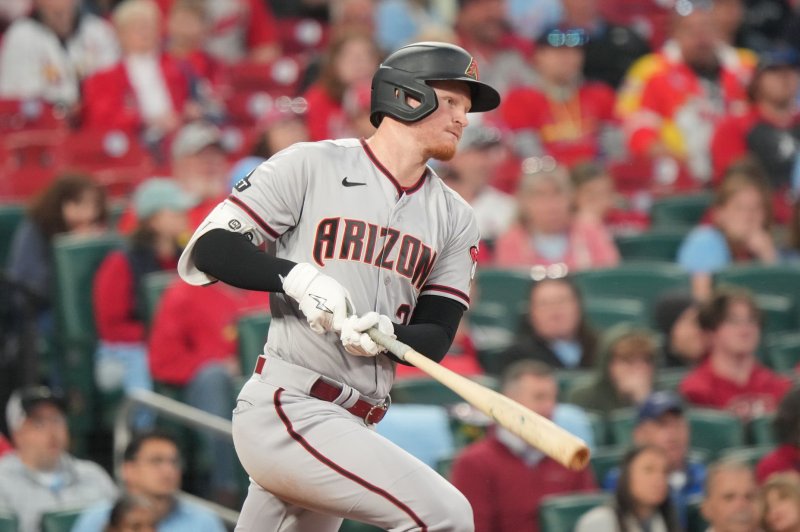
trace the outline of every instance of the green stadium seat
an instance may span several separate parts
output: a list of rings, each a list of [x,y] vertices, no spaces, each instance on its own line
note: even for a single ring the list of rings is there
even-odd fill
[[[83,511],[83,509],[72,509],[66,510],[45,513],[42,518],[41,527],[41,532],[70,532],[74,524]]]
[[[601,447],[592,452],[590,459],[590,464],[593,470],[598,485],[602,484],[608,472],[619,465],[623,457],[627,450],[627,446],[608,446]]]
[[[237,321],[238,343],[238,352],[243,374],[249,376],[255,367],[256,361],[259,355],[263,353],[267,335],[271,320],[271,316],[268,312],[259,311],[244,315]]]
[[[589,323],[598,330],[604,330],[622,322],[627,322],[647,326],[648,318],[644,302],[638,299],[619,297],[591,297],[584,298],[583,309]]]
[[[789,374],[794,374],[795,368],[800,362],[800,333],[796,332],[786,332],[778,334],[772,334],[766,343],[766,361],[767,365],[776,371]]]
[[[586,415],[591,425],[591,426],[595,441],[595,445],[599,447],[606,445],[609,439],[609,433],[604,419],[597,412],[586,412]]]
[[[676,195],[655,200],[650,210],[651,224],[653,228],[667,228],[684,227],[691,228],[699,222],[713,201],[713,195],[709,193],[696,193],[684,195]]]
[[[555,374],[559,389],[558,396],[560,401],[564,401],[569,395],[572,389],[582,386],[591,381],[595,374],[595,371],[590,369],[556,369]]]
[[[702,505],[702,496],[696,496],[690,500],[687,506],[687,518],[688,522],[687,527],[687,532],[706,532],[708,529],[708,523],[702,515],[701,509]]]
[[[637,299],[645,305],[648,319],[657,298],[666,292],[677,290],[689,291],[690,286],[689,275],[676,264],[660,262],[632,262],[622,264],[616,267],[600,269],[579,271],[574,274],[574,280],[581,290],[584,298],[588,301],[594,298],[614,298]]]
[[[632,432],[635,426],[637,413],[636,408],[621,408],[611,412],[608,417],[608,424],[610,428],[611,436],[611,443],[620,446],[626,446],[631,444],[632,438]]]
[[[97,340],[93,313],[92,290],[94,276],[100,264],[109,252],[120,247],[122,243],[121,237],[114,232],[90,237],[73,235],[61,235],[54,238],[53,249],[55,282],[54,307],[57,326],[57,344],[58,364],[62,369],[69,397],[81,407],[79,412],[71,412],[71,427],[76,445],[80,450],[81,439],[91,429],[96,428],[95,407],[102,404],[104,408],[99,412],[106,423],[111,419],[110,407],[116,407],[116,402],[96,401],[94,378],[94,356]]]
[[[10,204],[0,204],[0,268],[4,269],[5,267],[13,238],[16,229],[24,217],[25,211],[25,205],[12,203]]]
[[[374,526],[359,522],[345,519],[340,527],[339,532],[379,532],[384,530]]]
[[[615,240],[622,259],[626,261],[637,260],[643,260],[675,262],[679,247],[687,233],[687,229],[657,229],[638,234],[617,236]]]
[[[796,305],[791,296],[765,293],[759,293],[755,295],[757,307],[763,312],[764,322],[762,340],[765,340],[765,335],[781,333],[797,329],[796,320]]]
[[[774,450],[774,445],[759,445],[757,446],[749,446],[726,449],[721,455],[721,459],[731,459],[743,462],[754,468],[756,465],[765,455]]]
[[[579,518],[590,510],[607,502],[611,499],[611,495],[603,492],[592,492],[579,494],[551,496],[542,500],[539,509],[540,528],[541,532],[567,532],[573,530]]]
[[[775,418],[775,414],[766,414],[751,420],[749,426],[750,441],[757,446],[766,445],[776,446],[778,442],[773,426]]]
[[[658,368],[656,375],[656,380],[655,385],[658,390],[665,390],[677,392],[679,386],[684,377],[688,374],[689,370],[684,368]]]
[[[0,512],[0,532],[17,532],[19,524],[17,516],[11,513],[4,512]]]
[[[505,318],[515,319],[526,311],[532,280],[527,272],[515,270],[497,269],[479,269],[477,273],[477,280],[478,294],[475,308],[476,312],[483,306],[489,305],[489,308],[494,308],[494,312],[504,313]],[[518,324],[515,320],[511,326],[516,328]],[[508,327],[508,320],[504,322]]]
[[[707,452],[710,459],[715,459],[727,449],[744,446],[745,442],[743,425],[738,418],[728,412],[716,410],[692,407],[687,411],[691,432],[691,448]]]
[[[143,280],[143,294],[140,296],[144,298],[146,311],[145,322],[149,325],[155,315],[159,301],[167,287],[179,278],[176,272],[170,270],[154,272],[146,275]]]
[[[729,284],[747,287],[757,294],[768,294],[778,296],[789,297],[793,304],[793,311],[795,318],[795,326],[800,324],[800,309],[797,304],[800,300],[800,268],[792,265],[774,265],[768,266],[756,264],[745,264],[730,267],[716,274],[715,279],[715,284]]]

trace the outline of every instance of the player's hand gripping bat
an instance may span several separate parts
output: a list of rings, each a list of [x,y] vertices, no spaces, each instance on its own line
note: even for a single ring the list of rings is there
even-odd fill
[[[453,372],[412,349],[407,345],[382,333],[374,328],[370,328],[367,332],[374,341],[384,347],[398,358],[415,366],[455,392],[476,408],[491,418],[499,425],[505,428],[569,469],[576,470],[584,469],[589,463],[590,452],[585,442],[555,424],[551,421],[503,395]]]

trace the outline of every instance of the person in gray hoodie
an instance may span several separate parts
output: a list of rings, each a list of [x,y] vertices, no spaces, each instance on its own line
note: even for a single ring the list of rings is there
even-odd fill
[[[19,520],[18,532],[39,532],[41,528],[41,517],[47,512],[84,507],[102,499],[115,498],[117,490],[110,476],[98,465],[92,462],[75,458],[67,453],[69,437],[63,398],[46,387],[32,387],[15,390],[6,406],[7,423],[16,450],[0,458],[0,508],[16,514]]]

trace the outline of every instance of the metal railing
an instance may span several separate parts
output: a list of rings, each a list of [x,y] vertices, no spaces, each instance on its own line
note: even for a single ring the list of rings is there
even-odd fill
[[[129,422],[132,411],[138,406],[143,406],[158,413],[162,417],[177,421],[190,427],[213,432],[226,437],[230,439],[232,434],[231,421],[204,411],[157,393],[147,390],[132,390],[126,396],[121,405],[115,421],[113,435],[113,446],[114,466],[116,478],[121,478],[121,469],[124,451],[131,439],[132,431]],[[228,525],[235,525],[240,513],[226,507],[181,491],[178,495],[181,499],[200,505],[214,512]]]

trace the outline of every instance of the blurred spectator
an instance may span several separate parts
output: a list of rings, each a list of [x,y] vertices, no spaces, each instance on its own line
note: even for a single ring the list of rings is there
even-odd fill
[[[622,460],[621,471],[613,502],[593,509],[582,516],[576,525],[575,532],[593,532],[601,530],[605,532],[677,532],[682,530],[676,519],[669,495],[669,467],[667,458],[661,448],[654,446],[642,446],[630,450]]]
[[[149,342],[150,371],[155,382],[181,388],[181,398],[188,404],[229,420],[234,404],[234,385],[243,373],[239,363],[237,341],[237,321],[245,312],[268,309],[268,299],[264,293],[241,290],[219,283],[204,287],[191,286],[178,279],[166,289],[154,317]],[[237,499],[235,475],[237,468],[230,440],[207,434],[206,445],[213,459],[209,484],[210,494],[218,502],[231,503]]]
[[[88,235],[97,234],[105,228],[108,216],[105,194],[102,188],[88,176],[67,174],[59,177],[30,204],[26,217],[15,231],[8,259],[7,273],[10,280],[20,286],[22,290],[17,290],[16,303],[20,309],[34,307],[36,313],[39,334],[47,338],[53,333],[54,326],[51,308],[51,299],[55,289],[52,284],[55,276],[53,269],[52,243],[55,236],[61,234]],[[21,316],[29,313],[20,310]]]
[[[758,524],[757,488],[752,471],[747,464],[739,461],[723,459],[712,464],[708,469],[704,497],[701,510],[703,516],[709,524],[708,531],[719,532],[760,532]]]
[[[689,402],[698,406],[727,410],[746,421],[773,411],[791,386],[791,380],[768,369],[759,362],[756,354],[761,336],[762,315],[749,291],[741,288],[730,287],[717,289],[699,310],[699,322],[709,339],[710,345],[708,355],[702,363],[684,378],[680,385],[680,392]]]
[[[580,28],[586,32],[587,40],[584,46],[585,57],[583,71],[587,79],[604,82],[615,88],[619,86],[630,65],[638,58],[650,52],[649,44],[637,33],[629,27],[615,24],[605,19],[600,11],[600,0],[562,0],[564,13],[560,24],[565,27]]]
[[[512,346],[498,355],[503,369],[520,360],[537,360],[556,368],[590,368],[594,366],[597,337],[595,333],[587,322],[582,310],[582,298],[576,285],[567,278],[550,279],[546,278],[534,283],[531,287],[528,310]]]
[[[103,260],[94,279],[93,296],[94,312],[99,340],[95,365],[95,376],[100,389],[106,391],[121,389],[127,392],[136,389],[153,389],[147,358],[145,318],[147,314],[144,281],[148,274],[159,271],[175,270],[181,250],[180,240],[187,237],[188,226],[186,212],[192,204],[191,200],[174,181],[162,178],[152,178],[139,185],[133,195],[133,206],[139,223],[131,235],[126,249],[113,252]]]
[[[258,122],[257,126],[260,131],[250,155],[268,159],[278,152],[298,142],[309,142],[309,133],[305,117],[307,106],[302,103],[306,101],[299,97],[294,104],[290,103],[282,108],[275,108]]]
[[[773,473],[788,472],[800,473],[800,388],[794,388],[781,399],[773,423],[773,429],[778,445],[775,449],[761,459],[757,465],[755,473],[759,483],[764,483]]]
[[[752,103],[751,112],[741,116],[729,116],[721,122],[715,131],[711,146],[715,177],[718,181],[730,165],[749,153],[764,168],[766,176],[775,192],[774,198],[776,219],[783,223],[789,219],[788,190],[800,191],[800,175],[795,176],[797,162],[800,155],[800,114],[797,107],[797,96],[800,85],[800,64],[797,51],[789,49],[775,49],[763,53],[759,59],[758,68],[750,84],[749,93]]]
[[[214,125],[204,121],[196,121],[185,125],[178,131],[171,145],[172,177],[194,202],[194,206],[188,212],[190,231],[197,227],[205,217],[221,200],[230,190],[228,186],[228,164],[220,130]],[[118,223],[118,230],[123,233],[130,233],[137,224],[134,208],[128,208],[121,217]]]
[[[113,20],[120,42],[123,56],[121,61],[114,66],[87,78],[84,88],[84,104],[83,127],[104,129],[117,128],[134,133],[140,133],[147,142],[157,142],[180,127],[184,118],[193,118],[186,114],[189,97],[189,81],[185,72],[174,58],[161,52],[161,17],[155,0],[125,0],[114,11]]]
[[[347,128],[352,132],[352,136],[358,138],[369,138],[375,132],[375,128],[372,124],[370,119],[371,103],[371,83],[364,80],[346,89],[343,97],[342,104],[347,122]]]
[[[375,0],[329,0],[329,16],[331,28],[336,32],[362,32],[372,36],[375,31],[375,22],[376,18],[375,11]]]
[[[657,357],[655,340],[651,332],[626,323],[620,323],[610,328],[603,334],[599,351],[599,358],[595,366],[597,375],[585,385],[574,388],[569,394],[567,402],[607,415],[615,409],[639,405],[654,391],[655,367]]]
[[[522,38],[532,41],[536,40],[548,28],[558,23],[565,9],[562,0],[507,0],[508,23],[515,34]]]
[[[375,10],[375,37],[382,50],[388,51],[397,49],[416,40],[416,36],[433,28],[438,28],[444,25],[442,14],[438,12],[436,4],[427,0],[384,0],[376,3]]]
[[[119,57],[119,50],[113,30],[107,22],[93,15],[80,12],[79,0],[34,0],[34,10],[30,15],[15,21],[4,34],[0,54],[0,97],[11,98],[40,98],[72,108],[80,103],[80,84],[84,78],[115,63]]]
[[[460,45],[471,52],[480,68],[480,79],[496,88],[501,95],[506,94],[509,88],[520,85],[531,85],[537,77],[525,61],[524,54],[528,51],[529,45],[509,31],[508,8],[506,0],[458,0],[459,9],[455,23],[455,27]]]
[[[654,324],[657,330],[663,337],[663,364],[667,367],[684,367],[697,365],[708,350],[707,341],[698,321],[698,306],[691,294],[680,292],[670,292],[658,298],[654,310]]]
[[[0,35],[2,35],[2,31],[12,22],[29,14],[33,5],[33,0],[5,0],[0,6]]]
[[[124,452],[121,468],[121,475],[125,490],[131,496],[143,499],[149,506],[156,529],[160,532],[223,532],[225,528],[217,516],[202,506],[177,497],[181,484],[182,458],[175,440],[165,432],[153,431],[138,434],[129,442]],[[73,527],[72,532],[100,532],[105,522],[114,521],[114,513],[118,508],[113,502],[106,500],[86,509],[80,516]]]
[[[647,55],[634,63],[627,75],[618,99],[618,110],[625,123],[630,151],[634,156],[656,158],[665,156],[673,158],[687,167],[697,187],[706,183],[713,177],[709,149],[714,126],[726,115],[743,114],[746,110],[746,87],[755,65],[755,57],[752,53],[737,50],[722,42],[718,31],[714,31],[714,20],[708,0],[685,0],[676,3],[673,13],[671,38],[658,53]]]
[[[619,261],[619,254],[610,235],[602,226],[585,224],[575,219],[572,212],[573,190],[565,168],[556,166],[550,158],[548,166],[523,174],[518,191],[519,221],[497,239],[495,250],[495,262],[498,267],[524,268],[533,266],[563,263],[570,272],[591,268],[616,265]]]
[[[778,250],[770,232],[771,220],[771,201],[769,192],[759,174],[750,165],[736,165],[730,168],[721,184],[717,187],[709,219],[711,223],[698,226],[687,235],[679,248],[677,262],[692,275],[692,294],[700,301],[707,299],[712,289],[712,276],[735,262],[754,260],[768,265],[778,261]]]
[[[614,125],[614,91],[603,83],[582,81],[582,73],[584,62],[586,36],[584,30],[551,28],[537,40],[532,62],[539,77],[536,85],[512,89],[504,98],[500,111],[504,121],[515,133],[513,144],[519,157],[551,155],[561,164],[571,166],[581,161],[594,160],[602,156],[618,155],[621,147],[621,138],[614,144],[616,123]]]
[[[344,96],[348,89],[370,81],[380,62],[380,52],[369,34],[359,31],[350,31],[337,34],[329,45],[323,64],[319,80],[312,85],[304,95],[308,103],[308,111],[306,117],[308,130],[312,141],[350,137],[354,135],[350,129],[343,105]]]
[[[702,462],[694,460],[689,456],[690,434],[690,427],[685,415],[685,408],[679,397],[668,391],[653,392],[638,409],[635,427],[633,431],[633,443],[638,446],[656,446],[664,452],[668,463],[668,481],[671,501],[679,522],[683,527],[687,526],[687,508],[693,497],[702,494],[706,475],[706,468]],[[603,488],[613,492],[617,487],[620,475],[620,468],[613,468],[607,475],[603,482]]]
[[[269,62],[280,57],[281,50],[279,45],[277,25],[266,0],[250,0],[228,1],[204,0],[206,12],[209,18],[210,32],[205,35],[205,48],[212,56],[226,63],[234,63],[242,61]],[[168,14],[176,0],[157,0],[163,15]]]
[[[189,114],[206,117],[210,119],[220,119],[223,113],[220,91],[225,81],[224,65],[203,49],[210,29],[210,22],[205,7],[205,0],[175,0],[167,17],[166,53],[174,59],[186,76],[189,84],[189,98],[193,104],[200,107],[196,110],[192,110]]]
[[[800,477],[795,473],[782,473],[771,476],[759,491],[759,500],[761,508],[761,522],[764,532],[800,532]]]
[[[506,155],[502,142],[500,130],[478,123],[474,123],[464,129],[456,154],[447,164],[441,173],[447,185],[457,192],[464,200],[471,205],[481,234],[482,244],[492,246],[496,238],[510,227],[514,220],[516,212],[516,203],[513,197],[489,185]]]
[[[102,532],[156,532],[156,526],[155,517],[153,507],[148,500],[141,497],[125,494],[118,499],[111,510],[107,525]]]
[[[20,388],[13,393],[6,407],[7,423],[17,450],[0,458],[0,507],[16,514],[19,520],[19,532],[37,532],[41,531],[40,520],[45,512],[79,508],[115,495],[116,489],[112,480],[100,466],[91,462],[77,459],[67,453],[69,439],[64,398],[45,387]]]
[[[736,40],[737,45],[760,53],[771,48],[778,42],[787,42],[787,35],[783,32],[790,27],[793,19],[792,14],[792,5],[796,4],[795,0],[744,0],[745,13]]]
[[[549,495],[596,490],[596,483],[590,468],[579,471],[568,470],[502,427],[494,426],[484,439],[472,444],[461,451],[454,461],[451,476],[452,484],[466,496],[473,508],[476,532],[517,532],[522,530],[539,532],[539,508],[540,500]],[[555,411],[558,386],[551,369],[545,364],[525,360],[509,368],[503,378],[502,393],[548,419],[552,418]]]
[[[711,10],[714,26],[718,32],[722,42],[732,47],[737,45],[737,38],[744,19],[745,11],[744,0],[713,0]]]
[[[569,171],[575,197],[574,202],[575,218],[583,224],[602,227],[613,233],[627,233],[644,231],[649,225],[649,218],[647,214],[629,207],[623,197],[617,193],[615,182],[610,173],[604,166],[593,162],[584,162],[576,165]]]

